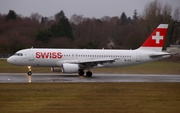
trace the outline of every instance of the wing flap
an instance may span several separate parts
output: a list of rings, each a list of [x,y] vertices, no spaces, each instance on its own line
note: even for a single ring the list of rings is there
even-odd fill
[[[115,62],[115,59],[94,59],[90,60],[81,60],[83,61],[75,60],[70,60],[64,62],[66,63],[73,63],[78,64],[91,63],[104,63],[111,62]]]
[[[81,64],[86,63],[104,63],[111,62],[115,62],[115,59],[96,59],[92,60],[87,60],[78,62]]]

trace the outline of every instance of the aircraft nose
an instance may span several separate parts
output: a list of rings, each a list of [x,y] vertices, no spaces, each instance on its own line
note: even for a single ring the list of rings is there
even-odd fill
[[[7,62],[11,64],[16,65],[19,63],[16,59],[11,56],[11,58],[10,56],[7,60]]]
[[[12,57],[9,57],[7,60],[8,63],[12,64],[13,60],[12,61]]]
[[[13,65],[18,65],[16,66],[23,65],[21,64],[22,62],[21,58],[19,58],[15,56],[12,56],[8,58],[7,61],[9,63]]]

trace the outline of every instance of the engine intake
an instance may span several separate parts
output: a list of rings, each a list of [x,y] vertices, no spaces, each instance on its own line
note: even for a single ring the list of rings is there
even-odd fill
[[[73,73],[78,72],[79,68],[78,64],[72,64],[66,63],[62,65],[62,72],[65,73]]]

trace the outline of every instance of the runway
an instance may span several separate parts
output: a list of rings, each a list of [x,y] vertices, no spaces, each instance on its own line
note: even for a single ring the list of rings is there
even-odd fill
[[[27,83],[31,82],[36,83],[42,83],[61,82],[180,82],[180,75],[174,75],[156,74],[95,74],[91,77],[81,76],[76,75],[78,74],[68,74],[50,73],[33,73],[33,75],[31,76],[26,75],[28,74],[22,73],[0,73],[0,83]]]

